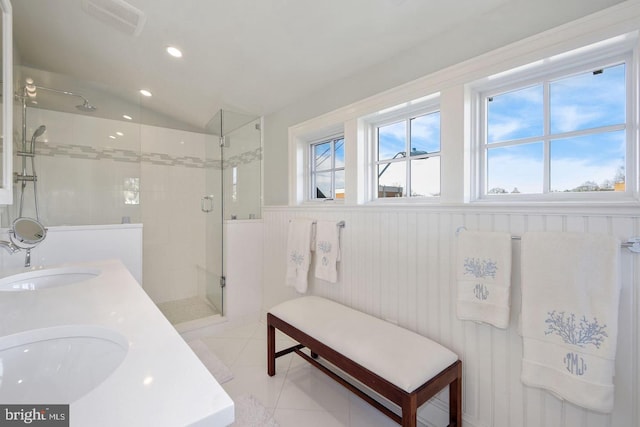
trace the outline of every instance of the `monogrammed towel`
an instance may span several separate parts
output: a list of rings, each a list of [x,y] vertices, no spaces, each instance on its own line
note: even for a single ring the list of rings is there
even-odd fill
[[[614,386],[613,382],[616,348],[620,287],[618,274],[620,247],[620,241],[605,234],[534,232],[525,234],[522,238],[522,267],[521,271],[522,307],[523,363],[521,379],[525,385],[546,389],[562,399],[591,410],[606,413],[613,411]]]
[[[499,328],[507,328],[509,324],[510,312],[511,256],[511,235],[503,232],[488,232],[464,231],[458,234],[458,248],[456,261],[457,281],[457,317],[462,320],[471,320],[490,324]]]
[[[310,262],[311,252],[311,244],[313,220],[301,218],[291,220],[288,229],[287,252],[287,264],[286,285],[295,287],[298,292],[303,293],[307,292],[308,279],[307,279]]]
[[[315,250],[316,255],[315,273],[315,277],[333,283],[337,283],[337,263],[340,259],[339,228],[335,221],[317,221],[316,227]]]

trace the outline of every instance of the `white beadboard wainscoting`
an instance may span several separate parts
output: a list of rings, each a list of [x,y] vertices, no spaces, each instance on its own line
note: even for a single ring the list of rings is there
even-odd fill
[[[388,207],[267,207],[263,209],[264,236],[264,310],[296,295],[294,290],[285,286],[287,227],[293,217],[346,221],[346,226],[341,232],[342,258],[339,268],[339,283],[333,284],[314,279],[311,265],[309,293],[324,296],[413,330],[447,346],[459,354],[464,366],[463,404],[465,426],[474,427],[628,427],[640,425],[640,370],[638,365],[640,350],[640,255],[621,248],[621,277],[622,287],[619,320],[615,386],[615,408],[612,414],[598,414],[561,401],[546,391],[522,386],[520,379],[523,340],[517,331],[520,308],[520,241],[513,241],[512,306],[510,327],[505,330],[457,319],[455,309],[455,230],[464,225],[468,230],[503,231],[519,236],[528,231],[567,231],[609,233],[623,240],[640,234],[640,214],[628,209],[591,210],[559,209],[493,209],[466,207],[439,208],[431,207]],[[442,392],[433,404],[419,412],[420,419],[428,425],[446,425],[447,394]]]

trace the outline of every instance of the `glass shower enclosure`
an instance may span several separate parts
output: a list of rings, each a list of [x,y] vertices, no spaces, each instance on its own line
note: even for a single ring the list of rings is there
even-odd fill
[[[196,126],[156,112],[151,103],[131,88],[118,88],[96,82],[80,81],[72,77],[19,64],[14,73],[22,86],[29,79],[39,86],[46,82],[49,90],[41,88],[37,94],[37,104],[32,100],[27,104],[26,135],[29,141],[43,125],[47,131],[35,139],[40,217],[46,227],[104,225],[115,229],[143,224],[143,241],[141,286],[167,318],[179,330],[190,330],[217,322],[227,311],[227,303],[224,299],[225,273],[225,221],[259,219],[261,214],[261,142],[260,117],[227,110],[219,110],[206,126]],[[19,199],[0,209],[1,225],[7,227],[18,214]],[[24,216],[37,217],[33,204],[25,203]],[[78,109],[83,98],[97,107],[91,111]],[[33,186],[27,186],[24,201],[34,201]],[[15,125],[17,135],[24,135],[19,113]],[[100,250],[89,247],[85,249],[87,258],[95,256]],[[20,158],[14,155],[14,171],[21,170]],[[14,191],[14,197],[19,197],[20,191]]]
[[[259,219],[261,214],[261,131],[260,118],[252,115],[224,110],[220,110],[211,120],[207,126],[209,132],[218,137],[218,146],[208,145],[205,152],[207,162],[205,192],[201,200],[201,209],[206,218],[206,270],[201,278],[203,282],[207,301],[214,307],[215,313],[224,316],[226,311],[225,290],[226,283],[225,270],[225,222],[230,221]]]

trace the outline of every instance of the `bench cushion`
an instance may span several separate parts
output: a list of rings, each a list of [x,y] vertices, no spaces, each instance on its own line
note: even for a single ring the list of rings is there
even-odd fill
[[[410,393],[458,360],[457,355],[441,345],[423,336],[388,322],[332,301],[317,296],[306,296],[282,303],[269,310],[270,313],[390,382],[405,391]]]

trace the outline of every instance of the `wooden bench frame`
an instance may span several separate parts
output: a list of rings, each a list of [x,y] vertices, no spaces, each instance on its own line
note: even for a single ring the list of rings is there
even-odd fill
[[[267,370],[269,376],[274,376],[276,372],[276,358],[294,352],[367,402],[404,427],[417,427],[417,409],[444,388],[449,385],[449,427],[462,427],[462,362],[458,360],[422,385],[410,393],[400,388],[303,332],[272,314],[267,313]],[[374,391],[400,407],[402,416],[398,415],[340,376],[315,360],[319,355],[323,358]],[[275,337],[275,329],[278,329],[299,343],[298,345],[276,352]],[[300,350],[305,347],[311,351],[311,357]]]

